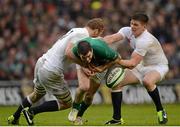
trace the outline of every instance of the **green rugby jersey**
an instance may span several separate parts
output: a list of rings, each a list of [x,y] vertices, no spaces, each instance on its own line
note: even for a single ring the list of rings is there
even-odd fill
[[[104,65],[105,64],[114,60],[118,57],[118,53],[114,50],[109,47],[103,40],[95,38],[88,37],[88,38],[83,39],[80,41],[87,41],[85,42],[90,43],[91,47],[93,50],[93,57],[91,61],[91,63],[95,65],[96,66]],[[77,44],[72,48],[74,49],[72,49],[75,56],[80,58],[78,53],[77,50]]]

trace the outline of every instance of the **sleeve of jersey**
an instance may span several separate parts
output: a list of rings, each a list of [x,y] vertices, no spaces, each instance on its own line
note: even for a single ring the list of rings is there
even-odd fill
[[[129,36],[130,30],[132,28],[128,27],[124,27],[122,28],[117,32],[119,33],[125,38]]]
[[[147,52],[149,47],[149,43],[143,42],[138,41],[140,42],[136,43],[136,47],[134,51],[137,53],[142,56],[146,56],[145,55]]]
[[[75,44],[79,42],[81,40],[88,37],[89,36],[85,33],[79,33],[81,32],[77,33],[79,32],[75,33],[74,33],[71,38],[70,41],[71,43]]]

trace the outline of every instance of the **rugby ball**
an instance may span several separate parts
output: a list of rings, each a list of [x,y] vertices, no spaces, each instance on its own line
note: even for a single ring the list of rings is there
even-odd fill
[[[123,80],[125,73],[124,69],[122,67],[118,66],[114,67],[113,67],[109,69],[108,70],[106,74],[106,80],[105,78],[106,82],[106,86],[110,88],[112,88],[116,86]]]

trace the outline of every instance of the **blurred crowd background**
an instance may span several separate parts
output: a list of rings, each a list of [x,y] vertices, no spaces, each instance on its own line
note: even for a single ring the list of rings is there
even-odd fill
[[[104,19],[106,25],[106,29],[103,35],[106,35],[116,33],[121,27],[129,25],[129,18],[135,11],[143,11],[147,13],[150,19],[148,29],[152,34],[158,38],[161,43],[165,53],[169,61],[170,70],[167,75],[166,79],[175,79],[180,78],[180,7],[180,0],[0,0],[0,80],[20,80],[24,79],[31,80],[33,79],[33,73],[35,64],[38,58],[52,46],[55,41],[70,29],[76,27],[83,27],[90,18],[100,17]],[[76,72],[74,65],[70,65],[65,71],[65,79],[77,79]],[[116,47],[123,57],[128,59],[130,51],[129,47],[123,43],[125,45],[116,45]]]

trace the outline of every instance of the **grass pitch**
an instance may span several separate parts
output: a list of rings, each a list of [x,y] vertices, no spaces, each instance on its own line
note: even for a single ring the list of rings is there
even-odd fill
[[[127,105],[123,104],[122,107],[122,116],[125,121],[124,127],[125,126],[133,126],[131,125],[138,126],[142,125],[145,126],[158,126],[157,117],[154,105],[153,104],[133,105]],[[112,113],[112,105],[93,105],[85,113],[83,118],[88,120],[88,122],[84,125],[91,126],[103,126],[106,121],[111,119]],[[73,126],[73,124],[72,123],[68,121],[67,117],[70,110],[71,109],[67,109],[67,110],[55,112],[43,113],[36,115],[34,119],[35,123],[35,125],[48,126]],[[164,106],[168,114],[168,123],[165,125],[172,126],[180,126],[180,104],[165,104]],[[16,109],[18,107],[7,107],[1,106],[0,109],[0,126],[7,126],[7,117],[11,115]],[[22,116],[20,120],[20,125],[24,126],[28,125],[27,124],[24,117]]]

